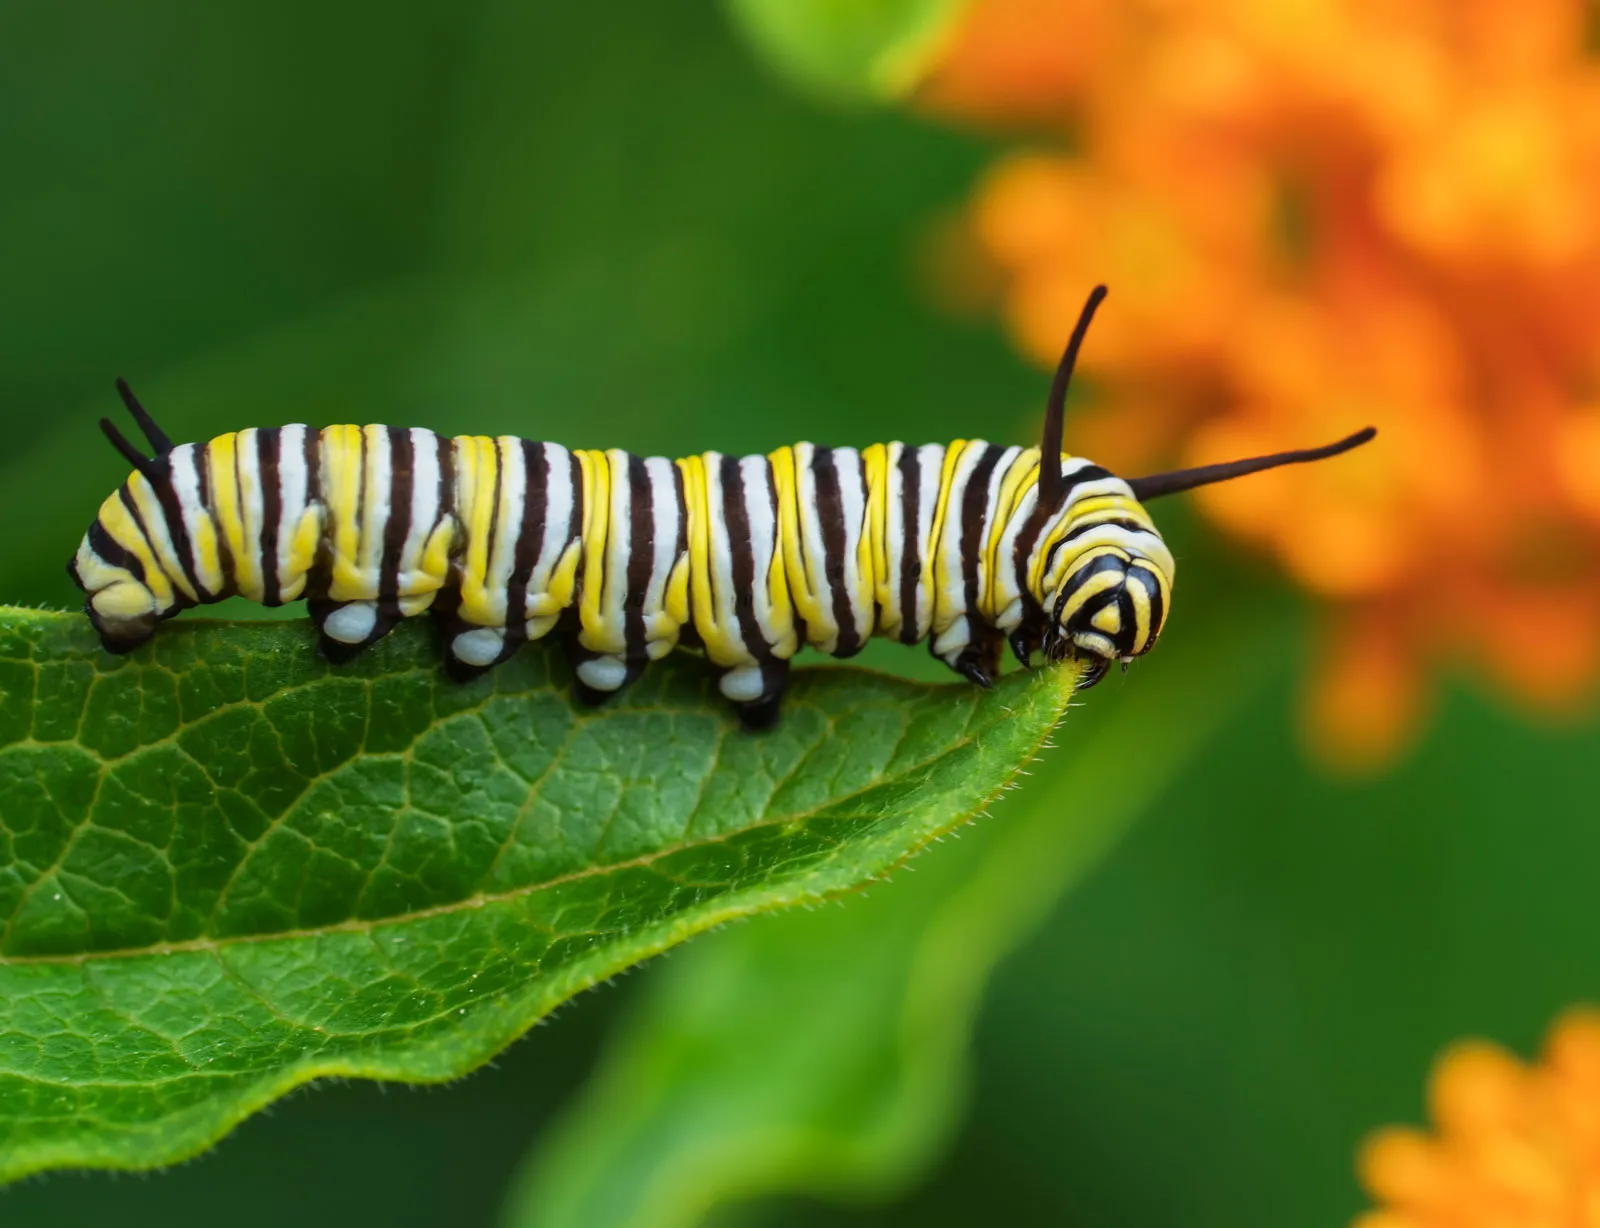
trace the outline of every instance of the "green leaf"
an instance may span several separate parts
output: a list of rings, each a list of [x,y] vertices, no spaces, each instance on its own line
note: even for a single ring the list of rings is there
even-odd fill
[[[958,1120],[966,1092],[968,1039],[989,973],[1227,722],[1240,698],[1258,689],[1262,638],[1235,624],[1233,637],[1183,634],[1185,652],[1164,646],[1135,682],[1078,718],[1071,748],[1040,760],[1027,789],[1006,799],[995,813],[850,907],[764,918],[714,936],[658,970],[579,1100],[536,1145],[508,1199],[506,1228],[688,1228],[719,1205],[776,1193],[883,1199],[905,1189],[939,1153]]]
[[[573,707],[560,654],[540,645],[470,686],[444,679],[426,629],[409,622],[353,665],[336,671],[316,659],[306,623],[174,623],[131,658],[104,655],[82,617],[0,608],[0,1039],[0,1179],[60,1166],[145,1167],[189,1156],[286,1090],[324,1074],[415,1081],[449,1080],[483,1063],[563,1000],[636,962],[727,919],[829,897],[881,875],[988,803],[1036,752],[1064,709],[1076,677],[1068,668],[1009,677],[992,691],[916,684],[846,669],[798,670],[780,728],[758,736],[738,730],[695,661],[681,655],[657,666],[618,702],[593,711]]]
[[[728,10],[749,41],[774,69],[815,94],[837,101],[891,101],[905,96],[920,82],[965,6],[965,0],[728,0]]]

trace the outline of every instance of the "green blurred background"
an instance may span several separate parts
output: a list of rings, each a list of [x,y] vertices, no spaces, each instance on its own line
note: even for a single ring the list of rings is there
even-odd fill
[[[289,421],[383,421],[661,452],[765,450],[781,442],[1024,438],[1044,387],[990,325],[951,320],[931,305],[916,264],[926,227],[962,200],[994,148],[897,112],[838,110],[807,101],[767,73],[722,13],[704,6],[466,3],[215,5],[17,2],[0,11],[0,214],[6,293],[0,304],[0,602],[76,604],[61,568],[121,466],[94,428],[123,374],[176,438]],[[1178,719],[1216,726],[1204,750],[1103,862],[995,972],[975,1028],[970,1109],[933,1170],[868,1204],[816,1202],[801,1192],[717,1212],[718,1224],[1341,1224],[1361,1207],[1350,1155],[1367,1128],[1419,1117],[1430,1058],[1461,1034],[1489,1034],[1527,1053],[1560,1007],[1600,997],[1592,918],[1600,768],[1595,724],[1538,727],[1454,686],[1421,749],[1382,780],[1332,781],[1307,766],[1288,726],[1312,612],[1189,524],[1181,507],[1162,507],[1185,572],[1169,645],[1072,715],[1061,740],[1089,735],[1172,659],[1256,661]],[[484,1071],[448,1089],[321,1085],[279,1104],[194,1163],[149,1177],[60,1174],[0,1191],[3,1225],[494,1224],[514,1170],[593,1068],[614,1022],[683,956],[672,956],[575,1002]],[[1072,807],[1076,790],[1057,776],[997,807]],[[1091,766],[1101,780],[1136,779],[1144,767],[1137,738]],[[923,655],[885,650],[874,664],[920,671]],[[960,840],[927,855],[960,860]]]

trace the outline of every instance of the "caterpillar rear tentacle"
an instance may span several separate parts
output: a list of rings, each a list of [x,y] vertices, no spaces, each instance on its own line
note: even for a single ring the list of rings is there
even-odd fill
[[[68,567],[107,650],[128,652],[179,611],[237,594],[270,605],[305,598],[326,658],[349,661],[405,619],[432,610],[443,630],[450,674],[467,679],[504,662],[526,642],[554,633],[566,640],[580,700],[603,703],[677,645],[700,649],[747,726],[776,721],[792,658],[803,645],[848,658],[874,634],[928,647],[950,668],[981,687],[993,684],[1008,642],[1018,661],[1080,659],[1084,687],[1154,646],[1170,610],[1175,565],[1142,500],[1282,464],[1322,459],[1368,441],[1371,428],[1325,448],[1128,480],[1059,450],[1065,397],[1078,350],[1104,290],[1098,287],[1082,312],[1052,384],[1041,448],[1006,447],[975,440],[913,447],[891,442],[857,450],[800,444],[741,459],[711,452],[674,461],[504,437],[441,437],[428,430],[370,426],[255,428],[175,447],[120,380],[117,387],[153,451],[147,458],[106,419],[100,426],[135,471],[103,504]]]

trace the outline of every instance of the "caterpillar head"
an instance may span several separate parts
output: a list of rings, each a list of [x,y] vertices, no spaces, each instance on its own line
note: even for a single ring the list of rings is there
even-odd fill
[[[1052,383],[1042,435],[1037,504],[1040,516],[1056,515],[1086,491],[1098,506],[1058,544],[1071,547],[1063,564],[1051,569],[1057,578],[1043,601],[1047,618],[1042,646],[1048,659],[1074,657],[1087,663],[1079,687],[1093,686],[1115,661],[1125,665],[1154,646],[1167,617],[1174,574],[1173,560],[1141,505],[1151,499],[1281,466],[1326,459],[1364,444],[1377,434],[1370,426],[1330,445],[1147,476],[1122,483],[1096,467],[1093,473],[1115,486],[1109,494],[1105,481],[1082,484],[1084,473],[1080,468],[1070,485],[1062,466],[1063,405],[1079,349],[1106,289],[1097,285],[1085,303]],[[1105,505],[1123,502],[1123,509]]]
[[[1153,648],[1165,622],[1171,588],[1171,573],[1164,561],[1137,550],[1107,545],[1088,550],[1067,573],[1052,595],[1043,648],[1047,659],[1076,658],[1086,663],[1081,686],[1094,685],[1114,661],[1126,664]]]

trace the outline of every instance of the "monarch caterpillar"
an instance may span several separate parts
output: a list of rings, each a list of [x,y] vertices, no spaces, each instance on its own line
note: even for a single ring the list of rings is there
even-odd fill
[[[441,437],[428,430],[374,426],[253,428],[175,447],[120,379],[117,387],[154,453],[147,458],[104,418],[100,428],[135,471],[102,505],[67,570],[87,595],[86,610],[108,651],[129,652],[178,611],[238,594],[270,606],[305,598],[327,659],[340,664],[387,634],[399,620],[433,609],[442,618],[451,672],[467,678],[510,657],[522,643],[561,629],[574,661],[579,698],[598,703],[678,644],[701,648],[748,726],[775,721],[790,659],[803,644],[847,658],[876,633],[911,645],[927,638],[933,654],[975,684],[990,685],[1007,640],[1020,660],[1080,658],[1085,686],[1154,646],[1169,611],[1175,563],[1143,505],[1149,499],[1269,468],[1334,456],[1370,440],[1371,427],[1329,446],[1126,480],[1061,450],[1065,396],[1078,352],[1105,287],[1095,288],[1080,315],[1051,386],[1040,448],[970,442],[829,449],[804,443],[741,459],[712,452],[675,461],[502,437]]]

